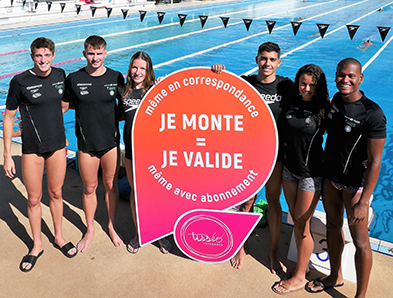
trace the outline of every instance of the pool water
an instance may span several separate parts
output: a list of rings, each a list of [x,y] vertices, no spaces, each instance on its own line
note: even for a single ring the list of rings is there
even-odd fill
[[[393,74],[391,70],[393,63],[393,48],[390,42],[391,34],[382,42],[377,26],[389,26],[393,17],[393,2],[385,0],[381,1],[365,1],[311,0],[303,1],[279,0],[253,1],[248,0],[219,4],[211,4],[196,7],[162,10],[166,12],[163,22],[159,24],[156,12],[148,12],[142,23],[138,14],[131,15],[124,21],[123,17],[99,18],[54,25],[20,29],[0,31],[0,112],[4,111],[4,106],[12,74],[30,67],[32,62],[28,51],[16,52],[28,49],[32,40],[40,36],[48,37],[56,43],[56,57],[54,63],[58,63],[68,74],[77,70],[86,64],[82,59],[83,39],[93,34],[104,36],[108,44],[106,65],[125,74],[132,54],[139,50],[146,51],[153,59],[156,76],[162,76],[183,68],[195,66],[209,66],[215,63],[224,64],[228,70],[239,75],[245,73],[256,73],[255,55],[258,47],[262,42],[271,41],[278,43],[282,50],[282,62],[277,73],[293,79],[298,69],[304,64],[313,63],[319,65],[326,73],[331,97],[335,92],[334,75],[337,62],[349,56],[356,58],[364,65],[365,78],[362,87],[368,97],[377,102],[383,109],[388,119],[388,133],[379,180],[374,193],[373,207],[376,213],[376,218],[370,232],[370,236],[391,242],[393,238],[392,220],[393,216],[393,190],[391,179],[393,172],[393,131],[391,121],[393,114],[393,103],[389,98],[393,91]],[[76,150],[76,140],[74,136],[74,116],[72,110],[65,114],[65,125],[71,149]],[[319,37],[317,23],[330,24],[323,39]],[[359,29],[351,41],[346,24],[360,25]],[[295,37],[290,22],[302,20],[302,25]],[[267,29],[266,20],[275,20],[276,24],[270,35]],[[178,13],[187,15],[186,21],[182,27],[179,23]],[[252,24],[247,32],[243,19],[253,19]],[[201,28],[200,15],[208,16],[205,26]],[[220,16],[229,18],[227,29],[223,25]],[[374,44],[366,47],[361,44],[369,38]],[[382,12],[377,10],[383,6]]]

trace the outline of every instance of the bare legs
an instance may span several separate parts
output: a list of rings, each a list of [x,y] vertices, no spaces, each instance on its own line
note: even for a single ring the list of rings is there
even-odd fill
[[[289,210],[294,221],[294,231],[298,254],[296,267],[292,277],[287,280],[282,281],[274,286],[276,292],[283,293],[288,293],[296,290],[301,289],[305,286],[306,282],[305,276],[307,271],[309,260],[313,250],[314,244],[310,229],[311,219],[319,199],[320,193],[315,193],[309,192],[299,189],[297,184],[284,180],[283,183],[285,197],[288,204]]]
[[[40,203],[42,195],[42,182],[44,165],[46,165],[48,185],[48,191],[50,198],[50,209],[52,216],[54,226],[55,242],[60,247],[66,244],[62,234],[63,205],[62,196],[62,187],[64,182],[66,166],[66,158],[64,149],[60,149],[45,160],[44,158],[35,154],[22,154],[22,174],[28,197],[28,215],[32,233],[34,244],[29,254],[36,257],[43,249],[41,234],[41,222],[42,212]],[[23,263],[21,268],[28,270],[32,265],[28,263]],[[76,249],[74,248],[67,252],[71,255],[76,254]]]
[[[132,160],[125,158],[125,166],[128,180],[131,187],[130,200],[130,205],[132,213],[134,225],[135,225],[135,235],[127,245],[127,249],[130,253],[134,253],[138,252],[139,248],[138,229],[138,224],[136,216],[136,211],[135,194],[134,190],[133,169],[133,165]],[[170,242],[166,238],[162,238],[164,239],[159,240],[160,250],[163,254],[167,254],[172,248]]]
[[[117,210],[118,198],[117,182],[118,160],[118,148],[114,148],[100,158],[90,155],[90,154],[79,151],[79,168],[83,184],[83,202],[86,219],[87,227],[86,233],[77,246],[78,250],[81,252],[85,252],[93,238],[94,234],[94,219],[97,203],[96,189],[98,185],[98,181],[97,174],[100,163],[103,171],[103,182],[105,189],[105,197],[108,213],[108,230],[110,238],[116,247],[120,246],[124,243],[115,230],[114,225]]]
[[[127,248],[131,253],[135,253],[139,250],[138,229],[138,225],[136,216],[135,195],[134,190],[133,171],[133,167],[132,160],[125,158],[125,167],[127,175],[128,180],[131,187],[130,200],[130,204],[135,230],[135,235],[134,237],[130,242],[135,245],[127,244]]]
[[[277,162],[274,169],[272,174],[265,186],[266,197],[268,204],[268,220],[271,237],[270,254],[270,269],[272,273],[279,275],[283,271],[282,266],[280,260],[278,249],[279,238],[282,220],[282,210],[280,202],[280,197],[282,186],[281,187],[282,177],[282,172],[283,166],[282,162]]]
[[[344,238],[342,232],[344,206],[349,211],[359,200],[361,193],[356,193],[344,190],[338,190],[334,188],[329,180],[325,178],[322,198],[327,218],[327,240],[329,256],[330,260],[331,274],[320,281],[326,287],[334,286],[343,283],[343,279],[341,267],[341,259],[344,246]],[[368,230],[367,226],[368,222],[367,219],[350,226],[351,235],[356,249],[355,256],[355,263],[357,279],[357,287],[356,298],[365,297],[370,275],[372,264],[372,254],[369,242]],[[319,287],[310,282],[308,285],[311,290],[316,291]]]
[[[267,201],[269,205],[268,217],[269,227],[271,235],[270,256],[270,269],[273,274],[277,274],[282,272],[282,268],[278,251],[278,247],[279,237],[282,219],[282,211],[280,201],[282,169],[282,162],[277,162],[271,176],[265,186],[265,192]],[[235,256],[230,261],[232,266],[237,269],[241,269],[246,253],[244,245]],[[240,206],[240,211],[245,212],[252,212],[252,208],[256,198],[256,196]]]

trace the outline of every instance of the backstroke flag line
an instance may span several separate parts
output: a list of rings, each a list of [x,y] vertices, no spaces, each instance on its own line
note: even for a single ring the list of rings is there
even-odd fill
[[[189,68],[171,74],[155,86],[147,93],[139,107],[135,118],[132,136],[135,191],[140,244],[145,245],[170,234],[177,233],[177,246],[190,257],[204,262],[222,262],[229,259],[238,250],[260,218],[259,214],[222,211],[248,200],[261,189],[269,177],[275,163],[278,143],[275,122],[269,109],[257,91],[243,79],[227,71],[217,75],[208,68]],[[215,211],[208,214],[206,210]]]

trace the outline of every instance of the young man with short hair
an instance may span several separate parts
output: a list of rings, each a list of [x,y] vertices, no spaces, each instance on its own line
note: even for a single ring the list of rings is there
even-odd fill
[[[119,136],[118,121],[116,113],[116,98],[121,99],[121,89],[124,84],[124,79],[121,73],[104,66],[104,61],[107,54],[105,41],[102,37],[93,35],[85,39],[83,55],[88,63],[85,67],[69,75],[66,80],[66,91],[65,100],[71,103],[75,108],[75,131],[78,141],[78,154],[79,170],[83,183],[83,202],[87,225],[87,231],[77,246],[79,252],[85,252],[89,246],[94,236],[94,218],[97,205],[96,189],[98,184],[97,174],[100,164],[102,169],[106,203],[109,217],[108,226],[109,236],[116,247],[121,246],[123,241],[115,230],[115,220],[118,202],[117,177],[119,165]]]
[[[64,240],[62,233],[63,205],[62,190],[66,169],[66,157],[65,150],[66,140],[63,119],[63,105],[68,106],[62,102],[63,98],[65,81],[65,73],[63,69],[51,67],[55,56],[55,44],[49,39],[41,37],[34,40],[31,45],[31,57],[34,63],[34,67],[17,75],[11,80],[6,103],[6,109],[3,123],[4,145],[4,165],[5,175],[12,179],[16,173],[15,165],[11,155],[11,146],[13,127],[13,120],[19,107],[23,123],[22,144],[22,174],[28,197],[28,206],[27,210],[33,238],[33,246],[27,255],[23,257],[19,267],[22,272],[28,272],[32,270],[37,260],[44,253],[41,235],[42,210],[41,206],[43,173],[46,168],[50,206],[54,227],[54,245],[61,250],[63,254],[69,258],[76,256],[77,250],[73,244]]]
[[[263,99],[272,111],[278,130],[278,135],[282,135],[282,129],[281,120],[284,115],[283,111],[288,103],[293,83],[290,79],[276,74],[277,69],[281,63],[280,55],[281,51],[277,43],[269,42],[265,42],[259,46],[258,52],[255,59],[258,66],[258,75],[240,76],[257,89]],[[268,221],[271,235],[270,256],[270,269],[272,273],[280,275],[283,271],[278,251],[278,245],[282,219],[282,211],[280,202],[282,174],[283,146],[279,145],[279,149],[276,163],[273,171],[265,186],[265,193],[268,204]],[[244,245],[231,261],[233,268],[241,269],[246,253]],[[240,211],[245,212],[252,212],[256,196],[240,205]],[[212,70],[218,73],[225,68],[223,65],[216,64],[212,66]],[[279,144],[282,140],[279,136]]]
[[[346,58],[337,65],[336,76],[335,80],[338,91],[332,99],[330,111],[327,118],[327,131],[328,135],[326,143],[324,164],[325,176],[322,194],[322,198],[327,218],[327,241],[331,271],[330,275],[317,281],[312,281],[306,285],[306,290],[314,294],[328,288],[343,286],[343,277],[341,269],[341,259],[344,246],[344,241],[342,232],[344,207],[347,213],[348,224],[356,250],[355,255],[355,262],[357,281],[357,288],[356,297],[365,297],[372,265],[372,253],[369,240],[368,229],[369,201],[378,179],[384,144],[386,139],[386,118],[382,110],[377,104],[366,97],[360,89],[360,85],[363,81],[362,66],[358,60],[351,58]]]

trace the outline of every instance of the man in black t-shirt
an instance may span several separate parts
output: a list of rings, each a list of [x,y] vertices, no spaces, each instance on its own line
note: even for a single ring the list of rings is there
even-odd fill
[[[4,168],[6,177],[13,178],[16,173],[15,165],[11,155],[11,144],[14,118],[18,107],[23,121],[22,144],[22,171],[23,181],[27,191],[28,201],[28,214],[33,240],[33,246],[27,255],[23,257],[19,267],[22,272],[28,272],[32,270],[37,260],[43,253],[43,246],[41,236],[41,226],[42,214],[41,205],[43,172],[46,167],[48,191],[50,198],[50,210],[52,215],[54,227],[54,244],[63,254],[69,258],[76,256],[77,250],[71,242],[66,242],[62,234],[62,223],[63,211],[62,188],[64,181],[66,169],[66,159],[65,148],[66,140],[63,119],[63,103],[63,96],[65,77],[64,70],[51,66],[55,56],[55,44],[49,39],[41,37],[34,40],[31,45],[31,57],[34,63],[34,67],[15,76],[11,81],[6,103],[6,108],[3,125],[4,143]]]
[[[271,110],[277,125],[279,135],[280,137],[282,127],[281,123],[284,113],[282,113],[289,101],[293,82],[288,78],[277,75],[276,70],[281,64],[280,56],[281,50],[277,43],[270,42],[265,42],[259,46],[258,52],[256,58],[256,62],[258,66],[258,75],[244,76],[241,77],[255,87],[261,95],[262,98]],[[278,251],[279,238],[282,220],[282,210],[280,202],[280,198],[282,187],[282,159],[283,157],[282,148],[284,146],[280,146],[276,163],[269,179],[265,185],[265,194],[268,205],[268,219],[271,236],[270,255],[270,269],[272,273],[282,276],[283,271]],[[241,269],[246,253],[243,246],[232,260],[231,258],[231,264],[234,268]],[[240,211],[245,212],[252,212],[256,196],[251,199],[240,206]],[[218,73],[225,69],[224,65],[216,64],[211,66],[214,72]],[[281,142],[279,137],[279,143]]]
[[[372,265],[372,255],[368,232],[368,221],[369,201],[378,179],[384,144],[386,139],[386,119],[380,107],[368,98],[359,89],[363,80],[362,67],[358,60],[348,58],[341,61],[337,67],[335,83],[339,91],[332,99],[330,111],[327,117],[327,128],[328,136],[326,142],[324,164],[325,178],[322,193],[322,197],[327,219],[327,241],[331,271],[330,275],[317,281],[312,281],[306,285],[306,290],[313,293],[322,291],[327,288],[331,288],[343,285],[343,277],[341,269],[341,259],[344,246],[344,241],[342,231],[344,207],[347,213],[348,223],[353,241],[356,249],[355,260],[357,283],[357,290],[356,297],[365,297]]]
[[[121,89],[124,84],[124,78],[120,73],[104,66],[104,61],[107,53],[105,40],[101,37],[93,35],[85,40],[83,54],[87,62],[87,66],[69,75],[66,80],[66,91],[64,100],[70,102],[75,109],[75,131],[78,141],[78,154],[79,170],[83,183],[83,202],[87,225],[87,231],[76,247],[81,252],[85,252],[94,236],[94,218],[97,205],[96,189],[98,184],[97,176],[100,164],[103,172],[103,182],[105,189],[105,198],[109,217],[108,226],[109,235],[116,248],[124,243],[117,233],[114,226],[118,202],[117,177],[119,165],[119,139],[118,120],[116,114],[116,98],[121,99]]]

